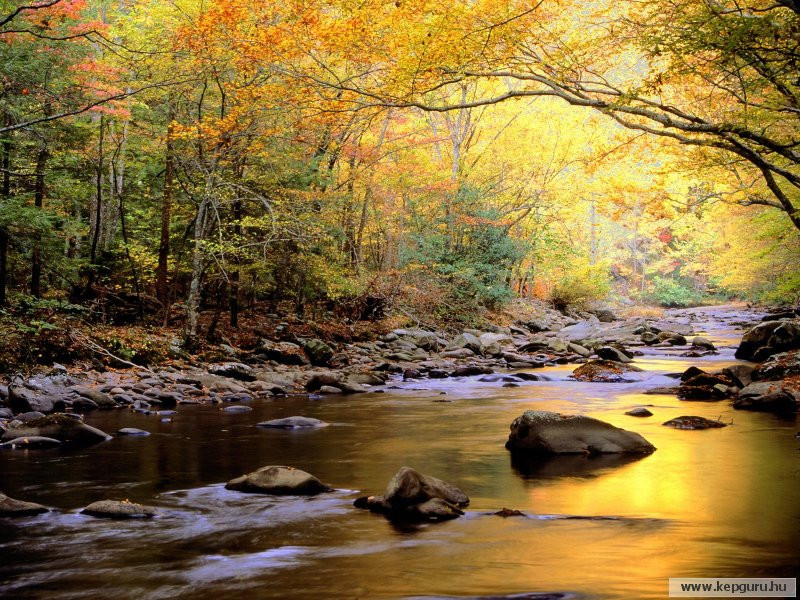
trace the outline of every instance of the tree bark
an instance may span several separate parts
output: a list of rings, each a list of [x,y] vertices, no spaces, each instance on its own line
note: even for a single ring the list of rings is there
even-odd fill
[[[156,293],[158,298],[165,307],[169,305],[168,264],[170,249],[170,230],[174,183],[175,165],[173,133],[174,105],[170,104],[168,117],[169,121],[167,133],[165,156],[165,163],[164,186],[162,202],[160,239],[158,255],[158,263],[156,275]]]
[[[34,206],[41,211],[43,204],[45,193],[45,170],[48,157],[48,153],[47,146],[41,146],[37,155],[37,159],[35,171],[35,181]],[[41,240],[35,240],[33,246],[31,268],[31,276],[30,291],[31,295],[37,298],[41,298],[41,272],[42,268],[41,249]]]
[[[7,268],[8,264],[7,260],[8,256],[9,238],[8,230],[4,227],[0,227],[0,306],[4,306],[7,301],[8,269]],[[8,134],[3,143],[2,165],[3,171],[1,198],[3,203],[7,203],[10,198],[10,177],[11,155],[12,145]]]

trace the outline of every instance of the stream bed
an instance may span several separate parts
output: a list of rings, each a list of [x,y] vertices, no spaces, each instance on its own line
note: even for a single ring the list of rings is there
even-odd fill
[[[800,443],[797,420],[733,410],[728,402],[686,402],[669,395],[644,395],[645,389],[675,384],[667,375],[695,365],[713,370],[734,363],[733,351],[742,334],[731,323],[754,317],[737,306],[678,312],[719,346],[721,354],[697,359],[680,357],[678,350],[645,348],[634,364],[644,369],[632,384],[578,383],[568,379],[574,364],[535,371],[551,380],[525,383],[515,389],[478,381],[478,377],[398,382],[385,392],[317,399],[299,396],[251,401],[252,413],[226,414],[216,405],[181,406],[171,422],[125,410],[90,413],[85,422],[110,433],[127,426],[151,431],[149,437],[123,437],[83,450],[0,451],[0,490],[13,497],[58,508],[51,513],[23,519],[0,519],[0,598],[118,599],[327,598],[433,598],[532,595],[585,599],[666,598],[669,577],[795,577],[800,565]],[[648,457],[566,457],[532,461],[515,461],[504,447],[511,421],[528,408],[588,415],[640,433],[659,449]],[[404,464],[459,486],[472,500],[464,517],[444,523],[402,527],[351,505],[358,495],[382,492],[391,476]],[[336,490],[313,498],[272,497],[226,491],[225,481],[268,464],[293,466],[310,472]],[[149,521],[107,521],[78,514],[84,505],[105,498],[129,500],[159,507],[162,515]],[[259,421],[303,414],[332,424],[314,431],[269,430],[253,426]],[[719,430],[687,431],[662,427],[664,421],[682,415],[700,415],[732,424]],[[655,416],[635,419],[624,411],[647,404]],[[506,507],[523,511],[526,516],[505,518],[488,514]]]

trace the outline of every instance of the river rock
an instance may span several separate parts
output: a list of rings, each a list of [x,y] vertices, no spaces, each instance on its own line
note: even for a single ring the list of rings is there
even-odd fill
[[[222,412],[229,414],[239,414],[252,412],[253,408],[249,406],[243,405],[234,405],[230,406],[227,406],[222,409]]]
[[[695,347],[698,347],[713,351],[717,349],[711,341],[704,337],[700,336],[695,336],[692,340],[691,344]]]
[[[483,347],[485,356],[498,356],[502,354],[502,349],[503,345],[512,343],[513,339],[510,335],[503,333],[484,333],[479,338],[480,342]]]
[[[409,467],[402,467],[392,478],[388,484],[384,496],[385,501],[394,508],[401,508],[419,504],[435,498],[442,499],[455,506],[466,506],[470,503],[468,496],[460,489],[440,479],[423,474]]]
[[[450,352],[465,349],[469,350],[473,353],[479,355],[483,353],[483,347],[479,338],[471,333],[464,332],[453,339],[446,347],[444,356],[451,356],[447,353]],[[453,358],[458,358],[454,356]]]
[[[324,386],[338,387],[340,381],[342,377],[342,374],[331,372],[313,372],[305,385],[305,389],[310,392],[313,392],[318,390]]]
[[[552,412],[531,410],[518,417],[512,422],[506,448],[513,451],[518,450],[540,454],[582,454],[591,455],[611,453],[651,454],[656,448],[639,434],[622,429],[594,418],[577,415],[565,415]]]
[[[800,323],[796,320],[780,320],[761,323],[746,332],[739,347],[734,354],[736,358],[744,360],[762,361],[775,354],[800,348]]]
[[[117,435],[128,436],[149,436],[150,434],[149,432],[141,429],[135,428],[122,428],[117,431]]]
[[[62,413],[55,413],[23,424],[18,427],[11,428],[4,433],[0,441],[9,441],[19,437],[32,437],[36,436],[52,438],[56,439],[67,445],[82,446],[87,446],[111,439],[109,435],[70,416]]]
[[[315,338],[305,342],[304,349],[312,365],[317,366],[327,366],[334,354],[334,350],[327,344],[319,339]]]
[[[23,413],[35,411],[45,414],[53,412],[56,408],[56,401],[62,399],[59,397],[34,391],[17,385],[9,385],[8,405],[14,413]]]
[[[284,418],[261,422],[256,425],[260,427],[290,429],[315,428],[327,427],[329,424],[318,419],[301,416],[292,416]]]
[[[788,377],[800,375],[800,352],[796,351],[792,351],[772,355],[765,362],[754,369],[751,373],[752,379],[758,381],[771,381],[783,379]]]
[[[241,381],[256,381],[256,376],[253,369],[249,366],[242,363],[234,362],[228,362],[208,365],[208,373],[221,377],[226,377]]]
[[[651,411],[644,407],[638,407],[625,412],[626,415],[638,417],[648,417],[654,415]]]
[[[318,394],[325,395],[335,395],[343,393],[342,389],[338,387],[329,385],[322,385],[317,391]]]
[[[152,518],[159,513],[155,508],[127,501],[102,500],[93,503],[84,508],[80,513],[99,518],[118,519],[135,519]]]
[[[640,337],[641,341],[647,345],[652,345],[656,344],[660,341],[658,335],[654,333],[649,331],[644,331]]]
[[[0,492],[0,517],[17,517],[30,516],[48,512],[50,509],[39,504],[13,499]]]
[[[285,466],[265,466],[255,471],[231,480],[225,485],[226,489],[249,493],[259,493],[277,495],[315,495],[333,490],[325,485],[312,475],[301,470]]]
[[[759,396],[753,396],[741,397],[733,402],[733,408],[735,409],[776,413],[790,413],[797,412],[798,408],[798,402],[792,394],[782,390]]]
[[[752,377],[754,369],[752,366],[743,364],[737,364],[723,369],[721,372],[731,379],[739,388],[743,388],[752,383]]]
[[[681,416],[667,421],[662,424],[665,426],[677,429],[696,430],[700,430],[712,428],[720,428],[725,427],[728,425],[717,420],[713,420],[698,416]]]
[[[600,359],[624,363],[628,363],[632,362],[632,359],[619,349],[612,346],[604,346],[597,348],[595,352]]]
[[[755,382],[751,383],[739,391],[738,396],[739,399],[762,396],[780,391],[785,391],[783,382],[779,381],[774,381],[772,382]]]
[[[427,351],[437,351],[439,347],[439,338],[436,333],[421,329],[400,329],[393,332],[403,339],[408,341],[415,346]]]
[[[585,340],[602,337],[602,330],[596,323],[586,321],[564,327],[558,332],[559,337],[563,338],[570,342],[578,342]]]
[[[274,342],[270,340],[264,339],[259,342],[257,351],[261,354],[268,360],[272,360],[281,364],[295,366],[301,366],[310,364],[309,360],[304,353],[302,347],[297,344],[289,342]]]
[[[103,409],[110,409],[118,407],[117,403],[107,394],[97,389],[83,386],[79,386],[72,389],[82,397],[90,400],[94,403],[96,408]]]
[[[469,505],[469,499],[465,493],[458,488],[437,478],[421,474],[417,471],[408,467],[402,467],[389,482],[384,496],[368,496],[359,498],[353,503],[357,507],[381,513],[392,519],[411,521],[442,521],[456,518],[464,514],[461,508]]]
[[[465,365],[457,368],[450,373],[450,377],[456,377],[471,376],[492,374],[494,372],[492,368],[475,365]]]
[[[572,377],[578,381],[595,382],[626,382],[630,381],[623,376],[624,373],[631,372],[639,372],[643,370],[632,365],[619,362],[606,360],[594,360],[586,363],[573,370]]]

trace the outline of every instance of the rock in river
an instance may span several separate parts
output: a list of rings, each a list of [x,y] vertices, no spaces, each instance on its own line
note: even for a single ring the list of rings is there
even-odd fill
[[[128,501],[101,500],[93,503],[84,508],[81,513],[100,518],[117,519],[126,519],[151,518],[157,515],[157,509]]]
[[[256,426],[270,428],[294,429],[307,428],[318,428],[328,426],[326,422],[313,418],[301,416],[293,416],[289,417],[262,422],[258,423]]]
[[[725,427],[728,425],[720,421],[697,416],[680,416],[663,423],[664,426],[680,429],[693,430],[702,430],[712,428],[720,428]]]
[[[314,495],[333,490],[311,474],[292,467],[282,466],[265,466],[253,472],[231,480],[225,485],[226,489],[250,493],[258,493],[278,495]]]
[[[4,433],[0,441],[8,441],[22,437],[44,437],[56,439],[67,445],[86,446],[112,439],[109,435],[100,430],[85,424],[71,416],[61,413],[55,413],[28,422],[10,429]]]
[[[596,382],[628,382],[629,380],[622,376],[628,372],[639,372],[643,370],[632,365],[608,360],[597,360],[590,361],[580,366],[573,371],[573,378],[579,381]]]
[[[35,503],[22,501],[11,498],[0,492],[0,517],[23,516],[29,516],[49,512],[48,508]]]
[[[644,407],[637,407],[630,410],[625,413],[626,415],[638,417],[648,417],[654,415],[651,411]]]
[[[135,428],[122,428],[117,431],[117,435],[128,436],[149,436],[150,434],[149,432],[141,429]]]
[[[762,361],[772,355],[789,350],[800,348],[800,321],[794,320],[781,320],[761,323],[745,333],[735,355],[736,359]]]
[[[461,509],[469,504],[469,498],[462,490],[437,478],[425,475],[409,467],[402,467],[390,481],[383,496],[367,496],[359,498],[354,502],[355,506],[384,514],[392,519],[416,521],[442,521],[456,518],[464,514]]]
[[[543,454],[582,454],[591,455],[611,453],[651,454],[656,448],[640,435],[593,418],[577,415],[565,415],[552,412],[531,410],[526,412],[512,422],[506,448],[513,451],[517,450]]]
[[[737,409],[763,412],[782,413],[790,413],[798,411],[798,402],[792,394],[782,390],[759,396],[747,396],[741,397],[733,402],[733,408]]]

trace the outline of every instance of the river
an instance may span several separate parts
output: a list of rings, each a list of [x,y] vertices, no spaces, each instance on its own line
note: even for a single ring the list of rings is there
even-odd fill
[[[800,563],[800,458],[797,422],[766,414],[733,411],[729,402],[681,402],[673,396],[642,394],[646,388],[675,384],[664,375],[695,366],[717,368],[734,363],[733,350],[741,335],[730,323],[747,317],[736,306],[680,312],[721,347],[721,354],[700,359],[680,358],[674,350],[650,349],[634,363],[647,370],[629,384],[578,383],[566,379],[574,365],[537,370],[551,379],[510,388],[469,378],[406,382],[382,393],[316,399],[293,397],[253,401],[250,414],[225,414],[215,405],[181,406],[171,422],[123,410],[91,413],[85,421],[110,433],[124,426],[150,430],[150,437],[121,437],[85,450],[0,451],[0,489],[10,496],[59,508],[50,514],[20,519],[0,519],[0,595],[4,598],[114,599],[333,598],[424,598],[533,595],[586,599],[666,598],[669,577],[795,577]],[[642,434],[659,449],[640,459],[566,457],[519,465],[503,447],[511,420],[529,408],[593,416]],[[458,485],[472,498],[465,517],[444,523],[402,527],[351,505],[357,495],[381,492],[395,471],[404,464]],[[311,498],[282,498],[225,491],[224,481],[268,464],[285,464],[307,470],[337,491]],[[161,508],[161,516],[149,521],[108,521],[80,515],[80,507],[104,498],[128,499]],[[333,425],[314,431],[277,431],[254,427],[256,422],[294,415],[316,417]],[[687,431],[662,427],[664,420],[687,414],[718,418],[733,425],[717,430]],[[652,405],[653,418],[624,416],[630,407]],[[521,510],[527,516],[506,518],[487,515],[504,507]]]

